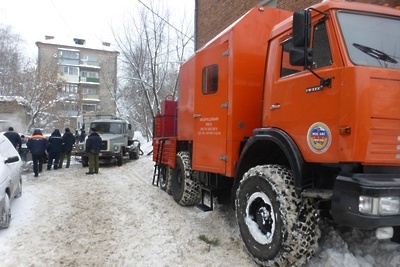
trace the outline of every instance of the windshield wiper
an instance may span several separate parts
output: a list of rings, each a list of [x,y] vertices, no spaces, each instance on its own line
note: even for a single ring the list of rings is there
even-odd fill
[[[399,62],[395,60],[395,59],[383,52],[376,49],[359,44],[355,43],[353,43],[353,46],[370,56],[375,58],[381,60],[392,63],[396,64]]]

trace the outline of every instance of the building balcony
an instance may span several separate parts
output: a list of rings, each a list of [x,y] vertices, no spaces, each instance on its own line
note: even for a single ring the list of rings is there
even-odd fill
[[[82,94],[82,101],[91,102],[97,102],[101,101],[99,99],[99,95],[84,94],[83,96]]]
[[[67,75],[63,74],[65,75],[59,75],[59,78],[64,81],[68,83],[79,83],[79,76],[77,75]]]
[[[84,77],[80,77],[80,82],[83,83],[95,84],[99,84],[100,83],[100,79],[98,78]]]

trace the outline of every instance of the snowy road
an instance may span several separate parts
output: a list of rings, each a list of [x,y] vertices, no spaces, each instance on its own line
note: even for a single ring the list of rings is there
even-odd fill
[[[12,203],[13,216],[10,227],[0,231],[0,266],[189,266],[256,266],[243,248],[232,212],[219,204],[213,212],[205,213],[194,207],[188,208],[178,206],[169,195],[152,185],[153,164],[150,156],[142,156],[139,160],[126,162],[122,167],[108,166],[101,167],[98,175],[88,176],[84,174],[87,170],[76,162],[68,169],[45,171],[35,180],[30,172],[24,174],[23,196]],[[320,243],[321,248],[307,266],[400,266],[400,246],[394,243],[376,240],[372,233],[346,229],[335,230],[325,225]],[[212,246],[199,239],[200,235],[220,241],[218,245]]]

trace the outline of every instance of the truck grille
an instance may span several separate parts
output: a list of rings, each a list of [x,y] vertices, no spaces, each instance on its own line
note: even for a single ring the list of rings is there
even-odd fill
[[[108,142],[106,141],[102,141],[101,150],[109,150],[107,149],[108,147]]]
[[[399,164],[400,160],[400,120],[382,119],[371,119],[370,142],[368,146],[367,157],[367,162],[383,162],[387,164]]]

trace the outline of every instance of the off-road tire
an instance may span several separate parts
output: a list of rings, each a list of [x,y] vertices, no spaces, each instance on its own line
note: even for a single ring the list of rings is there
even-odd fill
[[[10,224],[11,218],[11,210],[10,199],[7,193],[5,195],[4,202],[2,207],[0,207],[0,228],[8,228]]]
[[[318,245],[318,240],[320,236],[319,220],[312,198],[302,198],[296,194],[294,184],[292,172],[288,168],[277,165],[265,165],[252,168],[243,176],[237,191],[235,203],[236,207],[236,216],[240,232],[245,248],[257,264],[264,266],[302,266],[312,257]]]
[[[129,159],[131,160],[135,159],[135,160],[139,158],[138,152],[131,151],[130,153],[129,151]]]
[[[171,183],[172,196],[177,203],[183,206],[192,206],[198,204],[200,201],[201,196],[199,183],[196,181],[192,175],[191,165],[191,161],[189,152],[178,152],[177,157],[176,168],[174,168],[172,172]]]
[[[120,156],[119,154],[116,158],[117,160],[117,166],[122,166],[123,162],[123,154],[121,150]]]
[[[162,166],[160,172],[159,186],[162,190],[171,195],[172,193],[171,189],[171,185],[172,169],[168,166]]]

